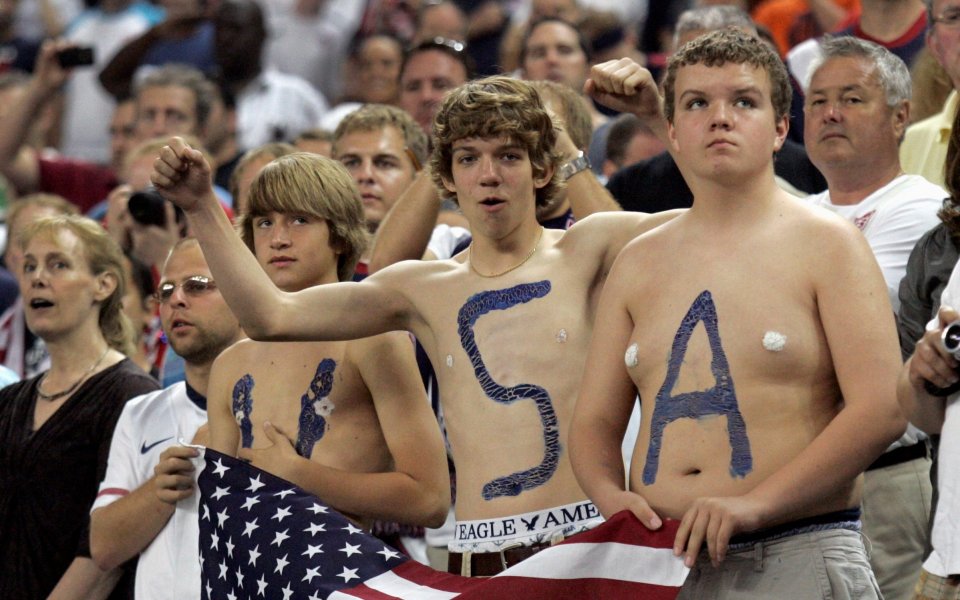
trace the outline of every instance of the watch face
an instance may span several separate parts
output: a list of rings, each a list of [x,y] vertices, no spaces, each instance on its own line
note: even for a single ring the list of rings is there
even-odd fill
[[[560,173],[564,180],[568,179],[572,176],[580,172],[590,168],[590,163],[588,157],[581,151],[577,157],[561,166]]]

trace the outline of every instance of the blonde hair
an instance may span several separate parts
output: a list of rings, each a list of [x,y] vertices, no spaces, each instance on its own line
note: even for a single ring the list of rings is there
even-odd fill
[[[324,219],[329,227],[331,247],[338,252],[338,280],[349,281],[369,239],[366,228],[361,198],[351,176],[338,161],[312,153],[296,152],[276,159],[264,167],[251,185],[247,210],[241,216],[239,225],[242,239],[250,249],[254,251],[253,221],[258,217],[274,212],[286,214],[305,214]]]
[[[74,234],[82,244],[84,258],[91,273],[95,275],[108,274],[112,275],[118,284],[110,295],[100,303],[99,320],[99,328],[108,345],[130,357],[134,351],[134,330],[122,309],[122,301],[127,283],[124,268],[124,256],[117,242],[96,222],[86,217],[78,215],[60,215],[43,217],[27,226],[20,237],[19,244],[24,252],[30,241],[36,237],[45,236],[53,237],[59,232],[65,230]]]

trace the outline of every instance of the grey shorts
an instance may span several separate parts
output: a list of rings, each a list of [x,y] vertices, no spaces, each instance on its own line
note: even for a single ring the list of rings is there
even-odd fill
[[[793,535],[769,541],[759,541],[735,552],[730,552],[717,569],[713,567],[706,552],[702,551],[681,590],[677,600],[703,599],[718,600],[782,599],[797,600],[854,600],[882,598],[869,562],[860,533],[846,529],[831,529]]]

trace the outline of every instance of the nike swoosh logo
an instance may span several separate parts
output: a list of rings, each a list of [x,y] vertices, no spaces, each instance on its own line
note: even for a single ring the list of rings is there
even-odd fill
[[[148,445],[144,442],[142,443],[141,450],[141,454],[146,454],[149,450],[162,443],[168,440],[173,439],[173,435],[169,437],[165,438]]]

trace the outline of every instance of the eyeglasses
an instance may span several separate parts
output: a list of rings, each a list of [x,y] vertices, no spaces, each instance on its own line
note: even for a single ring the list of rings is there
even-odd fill
[[[947,10],[938,17],[934,17],[931,19],[933,23],[942,25],[946,27],[955,27],[960,26],[960,9],[952,8]]]
[[[162,283],[154,295],[155,299],[162,304],[168,303],[177,288],[181,288],[185,295],[192,297],[197,297],[209,291],[216,289],[216,285],[212,279],[208,277],[200,275],[196,275],[185,279],[182,283],[176,284],[169,282]]]

